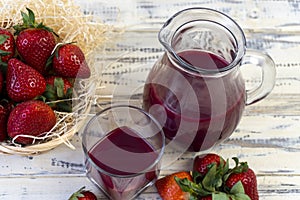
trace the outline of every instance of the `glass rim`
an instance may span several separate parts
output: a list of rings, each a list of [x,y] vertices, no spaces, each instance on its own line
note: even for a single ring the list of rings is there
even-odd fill
[[[242,29],[238,23],[232,18],[226,14],[217,10],[209,8],[203,7],[190,7],[192,8],[187,8],[180,11],[176,13],[167,20],[163,25],[158,34],[158,38],[161,44],[170,52],[171,56],[175,58],[185,69],[195,73],[201,73],[209,75],[218,74],[228,71],[236,67],[241,60],[244,55],[246,51],[246,38]],[[181,58],[177,54],[172,47],[168,42],[163,41],[161,36],[164,31],[173,21],[190,11],[209,12],[227,20],[228,20],[240,34],[240,39],[238,40],[234,33],[230,28],[225,26],[219,22],[208,19],[196,19],[190,21],[206,21],[214,23],[226,29],[233,37],[237,46],[237,51],[235,51],[236,56],[226,67],[219,69],[210,69],[210,70],[202,68],[196,67],[186,62]],[[173,32],[176,33],[179,27]]]
[[[82,146],[84,154],[84,155],[89,163],[93,165],[93,167],[102,173],[103,173],[109,176],[121,178],[130,178],[138,176],[148,172],[152,171],[151,169],[157,164],[159,163],[163,156],[165,148],[165,136],[162,128],[159,122],[150,114],[141,108],[131,105],[121,104],[123,105],[115,105],[105,108],[94,115],[88,122],[84,128],[82,136]],[[135,110],[143,114],[156,124],[156,126],[160,128],[160,133],[162,140],[162,147],[161,147],[158,155],[154,162],[145,169],[139,172],[134,173],[126,175],[121,175],[110,173],[96,165],[96,163],[92,160],[88,154],[88,151],[85,145],[85,133],[87,128],[92,122],[93,121],[97,119],[97,117],[106,112],[113,109],[120,108],[124,108],[126,107]]]

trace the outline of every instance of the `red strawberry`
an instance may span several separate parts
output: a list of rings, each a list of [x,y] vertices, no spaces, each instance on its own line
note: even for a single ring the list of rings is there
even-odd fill
[[[200,200],[212,200],[212,196],[210,194],[209,196],[201,197]]]
[[[92,191],[85,190],[85,187],[82,187],[81,189],[74,193],[72,195],[69,199],[70,200],[97,200],[97,198],[94,193],[90,192]]]
[[[193,169],[195,171],[201,174],[202,176],[206,174],[209,168],[208,167],[214,163],[218,166],[219,166],[221,162],[223,167],[226,163],[224,159],[220,156],[216,154],[210,153],[209,154],[201,155],[199,155],[194,158]]]
[[[0,71],[0,92],[1,94],[2,90],[4,84],[4,80],[2,71]]]
[[[16,31],[15,35],[17,35],[16,42],[16,47],[18,52],[22,58],[25,62],[25,63],[29,65],[38,71],[42,74],[45,74],[47,61],[56,45],[56,41],[55,39],[53,30],[45,26],[41,23],[36,23],[34,14],[31,10],[27,8],[28,14],[21,12],[23,17],[23,24],[14,26],[14,28]]]
[[[63,44],[65,45],[58,46],[53,58],[53,68],[56,73],[61,76],[73,78],[86,78],[90,77],[91,72],[89,67],[86,61],[84,54],[81,49],[77,46],[73,44]]]
[[[56,123],[56,117],[53,111],[50,106],[41,101],[35,100],[31,100],[19,104],[12,110],[9,116],[7,126],[7,131],[10,138],[15,138],[15,142],[23,144],[30,144],[34,141],[32,138],[19,136],[19,137],[15,137],[19,135],[38,136],[43,136],[47,132],[51,130]]]
[[[7,125],[7,121],[8,115],[7,111],[4,106],[0,105],[0,142],[4,141],[7,137],[7,131],[6,129]]]
[[[232,168],[229,167],[229,161],[225,162],[222,157],[215,154],[208,154],[202,157],[196,157],[195,161],[197,161],[200,163],[196,163],[196,170],[200,170],[193,172],[193,179],[192,181],[185,179],[174,178],[175,180],[181,189],[181,190],[190,194],[190,199],[211,200],[211,199],[226,200],[231,200],[235,199],[244,200],[258,200],[256,177],[252,170],[248,168],[247,163],[239,163],[237,158],[232,158],[236,163],[236,167]],[[203,175],[202,172],[206,172]]]
[[[185,178],[191,181],[193,179],[192,178],[189,172],[181,171],[183,172],[177,172],[157,180],[155,184],[156,187],[158,192],[162,198],[164,200],[184,200],[188,199],[189,195],[189,193],[185,192],[184,193],[175,180],[175,176],[176,177],[180,179],[185,179]]]
[[[41,94],[45,91],[46,87],[46,83],[44,77],[38,72],[34,69],[15,58],[9,59],[6,78],[6,86],[7,92],[10,98],[15,101],[18,102],[29,100],[30,100]]]
[[[227,186],[229,190],[235,186],[239,182],[241,182],[243,186],[245,194],[249,196],[251,200],[258,200],[259,198],[257,187],[257,181],[256,176],[253,170],[249,168],[246,162],[238,163],[238,160],[236,160],[236,167],[232,169],[228,178],[226,178],[226,183],[225,181],[226,188]]]
[[[14,56],[15,52],[15,43],[14,38],[12,34],[12,33],[5,29],[0,29],[0,62],[3,63],[7,63],[8,60]]]
[[[0,142],[4,141],[7,137],[7,125],[8,117],[10,113],[13,108],[13,104],[12,103],[5,100],[1,100],[0,103]]]

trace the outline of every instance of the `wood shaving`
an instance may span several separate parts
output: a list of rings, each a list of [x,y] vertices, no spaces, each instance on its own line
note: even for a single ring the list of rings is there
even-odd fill
[[[30,9],[35,13],[36,21],[39,22],[43,22],[47,26],[53,29],[60,37],[60,42],[76,42],[87,56],[91,52],[104,43],[107,40],[106,33],[112,30],[112,27],[102,23],[100,19],[95,20],[95,16],[89,15],[85,15],[82,11],[79,6],[75,5],[72,0],[0,0],[0,20],[1,18],[0,26],[7,29],[11,28],[14,25],[22,23],[21,11],[28,13],[27,12],[26,8]]]

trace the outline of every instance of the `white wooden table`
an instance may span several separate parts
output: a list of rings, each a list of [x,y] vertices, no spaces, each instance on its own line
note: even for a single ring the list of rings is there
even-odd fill
[[[234,156],[247,161],[257,174],[260,200],[300,199],[300,133],[300,4],[296,1],[263,0],[259,1],[225,0],[198,1],[192,0],[163,1],[125,0],[121,1],[113,0],[109,2],[103,0],[77,1],[84,11],[92,11],[103,18],[105,23],[111,23],[118,26],[125,26],[123,39],[117,41],[116,48],[108,48],[106,57],[111,59],[122,56],[134,60],[134,65],[119,60],[116,65],[108,65],[125,74],[132,68],[139,70],[130,72],[146,74],[149,67],[164,51],[157,40],[157,32],[165,20],[176,12],[184,8],[195,6],[204,6],[220,10],[232,16],[241,26],[245,31],[248,41],[248,47],[265,50],[272,56],[276,63],[277,73],[276,85],[272,93],[264,100],[246,108],[243,118],[234,134],[225,142],[213,150],[228,159]],[[63,145],[43,154],[32,156],[0,155],[0,200],[24,199],[66,200],[76,190],[83,186],[95,192],[99,199],[106,199],[103,194],[85,177],[80,137],[76,135],[71,142],[77,149],[72,150]],[[162,176],[176,171],[190,169],[194,154],[188,153],[179,158],[176,162],[161,172]],[[101,80],[106,89],[100,90],[102,95],[109,94],[110,89],[114,87],[113,81],[116,74],[105,72]],[[138,199],[160,199],[153,186],[138,197]],[[254,78],[249,77],[247,84],[252,84],[258,81]],[[137,80],[131,83],[135,86],[142,83]]]

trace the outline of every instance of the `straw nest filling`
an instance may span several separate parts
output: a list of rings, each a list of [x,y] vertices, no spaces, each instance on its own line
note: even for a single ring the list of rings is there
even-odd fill
[[[35,14],[36,22],[42,22],[47,26],[52,28],[60,37],[59,42],[63,43],[74,42],[81,48],[85,55],[92,73],[90,78],[86,79],[76,79],[74,87],[72,102],[73,106],[73,111],[69,113],[55,111],[57,118],[57,123],[49,132],[40,137],[26,136],[33,138],[35,142],[31,145],[23,146],[15,143],[13,139],[0,143],[0,152],[7,154],[15,154],[26,155],[35,154],[50,150],[63,143],[72,148],[74,148],[70,140],[79,129],[82,128],[89,114],[93,100],[93,96],[96,90],[98,73],[99,69],[96,69],[94,56],[95,50],[101,48],[101,45],[108,40],[107,33],[113,28],[105,24],[91,15],[84,14],[79,6],[78,6],[71,0],[2,0],[0,3],[0,28],[11,29],[13,25],[22,23],[21,11],[26,12],[26,8],[30,8]]]

